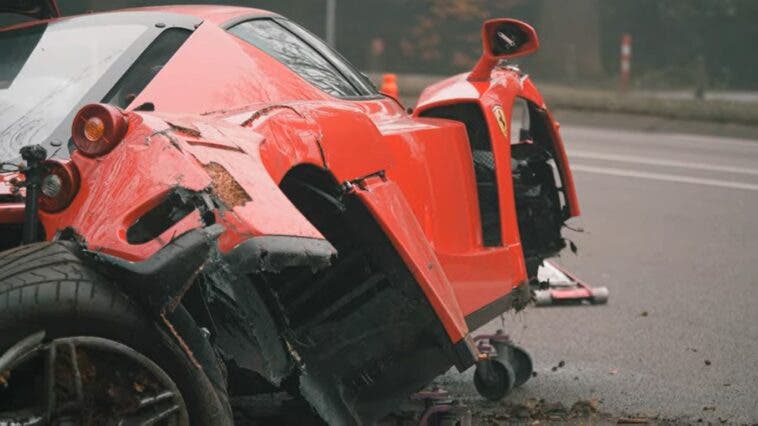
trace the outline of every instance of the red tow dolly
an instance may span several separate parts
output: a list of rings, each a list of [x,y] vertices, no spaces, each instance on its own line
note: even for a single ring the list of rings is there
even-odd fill
[[[501,329],[494,334],[474,336],[475,341],[482,357],[477,363],[474,378],[474,385],[481,396],[494,401],[502,399],[514,388],[523,384],[531,377],[533,369],[531,357],[524,349],[514,344],[510,338]],[[609,295],[608,287],[592,287],[561,267],[554,263],[545,261],[538,271],[537,280],[546,288],[535,290],[535,301],[537,306],[546,306],[564,303],[580,303],[603,304],[607,303]]]
[[[562,304],[578,303],[587,302],[591,304],[603,304],[607,303],[609,296],[609,291],[607,287],[594,287],[590,286],[560,266],[553,262],[545,261],[538,271],[538,282],[547,284],[547,288],[534,291],[535,301],[535,306],[548,306]]]

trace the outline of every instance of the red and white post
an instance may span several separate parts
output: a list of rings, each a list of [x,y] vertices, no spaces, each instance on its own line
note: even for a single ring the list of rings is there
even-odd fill
[[[619,91],[624,92],[628,91],[629,87],[631,63],[632,43],[631,34],[626,33],[621,36],[620,59]]]

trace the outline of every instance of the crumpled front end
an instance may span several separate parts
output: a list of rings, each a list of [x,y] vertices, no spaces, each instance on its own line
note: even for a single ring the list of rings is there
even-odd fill
[[[321,239],[320,233],[295,210],[255,156],[263,138],[250,131],[218,121],[212,127],[207,120],[194,122],[177,117],[159,118],[148,114],[128,113],[128,130],[125,139],[110,152],[102,156],[86,156],[76,150],[71,156],[82,178],[79,192],[67,208],[59,213],[41,213],[41,219],[50,238],[67,227],[85,240],[87,248],[133,261],[144,260],[178,235],[195,228],[220,222],[227,230],[219,237],[219,249],[227,251],[247,238],[258,235],[285,235]]]
[[[81,177],[79,190],[68,207],[56,213],[39,212],[47,237],[78,240],[88,261],[120,283],[121,287],[163,322],[181,302],[219,353],[228,373],[229,393],[239,396],[286,390],[291,395],[304,398],[321,419],[337,424],[367,423],[379,418],[453,364],[466,369],[474,360],[470,339],[452,340],[416,277],[419,273],[398,252],[398,243],[376,218],[377,204],[400,193],[391,183],[375,176],[354,187],[338,184],[329,174],[312,124],[292,109],[278,110],[303,127],[289,126],[287,144],[262,131],[219,118],[131,112],[125,115],[128,126],[124,139],[104,155],[89,155],[75,150],[71,159]],[[417,223],[411,221],[402,226],[410,237]],[[388,209],[408,208],[395,201]]]

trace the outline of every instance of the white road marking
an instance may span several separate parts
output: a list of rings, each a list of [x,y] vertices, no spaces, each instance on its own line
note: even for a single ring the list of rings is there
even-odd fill
[[[639,156],[611,154],[580,150],[568,150],[569,158],[581,158],[640,164],[671,167],[695,169],[709,171],[743,174],[758,175],[758,169],[754,169],[734,166],[715,165],[702,163],[660,159]]]
[[[710,146],[729,145],[743,147],[758,151],[758,137],[753,139],[678,133],[647,131],[634,131],[619,129],[611,129],[583,126],[567,125],[561,127],[561,132],[564,142],[573,140],[580,141],[596,142],[605,144],[630,142],[638,145],[643,144],[657,144],[662,140],[686,146],[690,149],[693,145]]]
[[[578,164],[571,164],[571,170],[574,171],[628,177],[674,182],[704,185],[709,186],[758,191],[758,184],[753,184],[720,180],[668,174],[644,172],[632,170],[624,169],[591,166]]]

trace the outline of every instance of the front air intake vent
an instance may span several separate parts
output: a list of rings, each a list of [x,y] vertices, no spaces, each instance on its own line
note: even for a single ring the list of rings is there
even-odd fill
[[[126,234],[127,242],[131,244],[142,244],[155,239],[184,218],[196,209],[193,199],[184,193],[188,191],[177,188],[168,193],[159,203],[137,219],[127,230]]]

